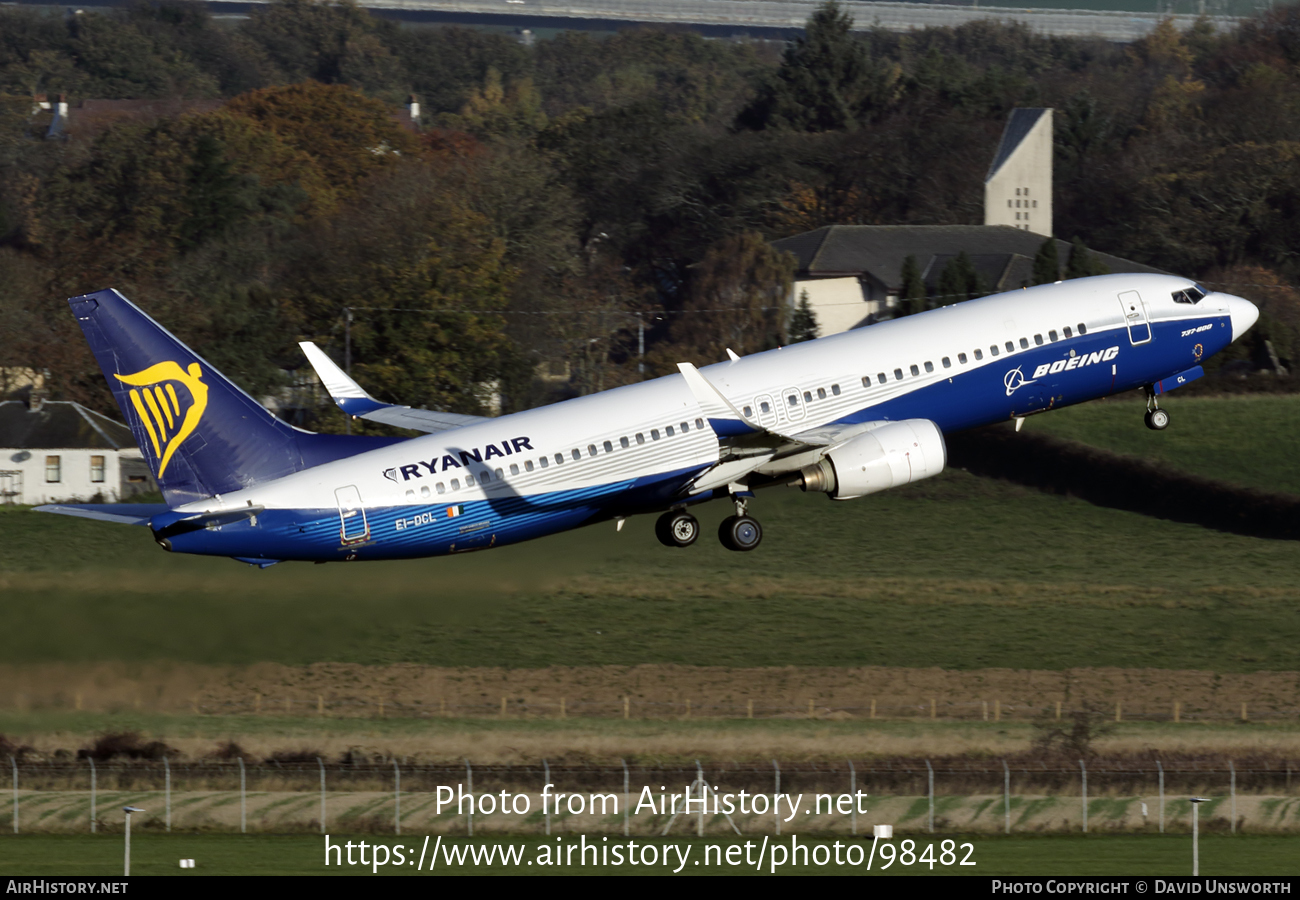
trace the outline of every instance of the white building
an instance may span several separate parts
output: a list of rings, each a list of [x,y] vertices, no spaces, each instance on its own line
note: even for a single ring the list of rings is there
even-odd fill
[[[1013,110],[1007,122],[996,154],[985,180],[985,225],[1006,225],[1045,236],[1053,235],[1052,187],[1053,183],[1053,110],[1045,108],[1024,108]]]
[[[40,400],[38,391],[31,401],[12,400],[0,402],[0,503],[33,505],[55,502],[122,502],[137,494],[158,490],[128,427],[73,402]]]

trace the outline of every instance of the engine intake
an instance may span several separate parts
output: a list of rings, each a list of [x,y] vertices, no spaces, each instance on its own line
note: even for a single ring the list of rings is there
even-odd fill
[[[925,419],[910,419],[881,425],[832,450],[819,463],[801,469],[802,490],[827,493],[834,500],[853,499],[939,474],[946,465],[946,448],[942,434],[935,422]]]

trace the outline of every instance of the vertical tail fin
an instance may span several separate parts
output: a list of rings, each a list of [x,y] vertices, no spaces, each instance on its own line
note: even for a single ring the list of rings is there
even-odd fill
[[[169,503],[173,506],[214,495],[233,492],[256,483],[282,477],[305,467],[298,437],[312,437],[279,420],[160,325],[115,290],[105,290],[68,300],[125,418]]]

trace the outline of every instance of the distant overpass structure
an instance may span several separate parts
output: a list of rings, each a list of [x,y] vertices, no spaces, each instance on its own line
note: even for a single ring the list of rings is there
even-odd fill
[[[713,35],[793,33],[801,30],[820,0],[360,0],[360,6],[398,18],[420,18],[437,21],[513,25],[524,28],[590,28],[597,23],[613,28],[639,24],[692,26]],[[908,2],[867,2],[847,0],[840,5],[853,17],[855,30],[868,30],[875,27],[901,32],[929,27],[957,26],[981,19],[1021,23],[1041,34],[1066,37],[1093,37],[1115,42],[1132,42],[1150,33],[1162,19],[1172,19],[1179,30],[1191,27],[1198,17],[1142,12],[1012,8]],[[1206,17],[1220,30],[1230,30],[1241,20],[1227,15]],[[210,0],[210,8],[257,6],[257,2]]]

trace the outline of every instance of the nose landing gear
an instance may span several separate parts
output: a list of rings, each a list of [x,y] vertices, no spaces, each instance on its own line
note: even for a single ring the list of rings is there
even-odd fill
[[[1167,428],[1170,421],[1169,413],[1165,410],[1159,408],[1155,392],[1151,386],[1146,386],[1147,410],[1144,419],[1146,426],[1150,429],[1159,431]]]

